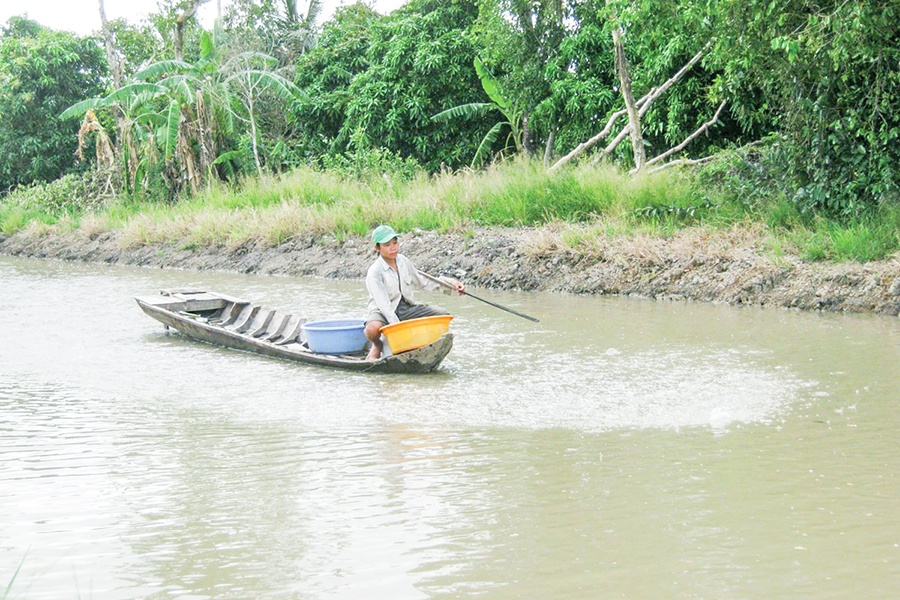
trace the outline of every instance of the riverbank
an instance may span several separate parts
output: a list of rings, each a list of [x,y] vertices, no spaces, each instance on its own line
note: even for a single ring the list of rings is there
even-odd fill
[[[441,235],[431,232],[413,232],[402,236],[402,251],[426,272],[456,276],[470,287],[639,297],[663,301],[696,301],[823,311],[900,315],[900,256],[869,263],[835,263],[803,261],[791,254],[766,251],[763,236],[741,229],[713,232],[689,228],[667,238],[634,237],[596,241],[583,250],[572,250],[553,227],[519,229],[485,228],[458,234]],[[247,244],[236,248],[214,247],[185,247],[178,244],[129,247],[115,230],[90,235],[78,230],[64,234],[38,234],[25,231],[0,239],[0,254],[50,259],[167,268],[348,279],[362,279],[374,253],[367,238],[336,239],[329,236],[298,235],[273,248]]]

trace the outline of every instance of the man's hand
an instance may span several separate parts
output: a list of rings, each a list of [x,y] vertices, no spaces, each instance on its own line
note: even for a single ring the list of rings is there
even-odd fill
[[[463,295],[465,292],[465,287],[463,283],[456,279],[449,277],[445,276],[440,278],[449,286],[455,289],[458,295]]]

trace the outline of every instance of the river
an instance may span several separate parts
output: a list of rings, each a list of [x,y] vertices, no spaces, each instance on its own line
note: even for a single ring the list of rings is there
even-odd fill
[[[780,310],[487,290],[475,293],[541,319],[537,325],[466,297],[423,294],[421,298],[452,310],[456,345],[437,373],[414,376],[356,374],[276,360],[186,340],[142,314],[132,298],[166,288],[214,289],[320,319],[362,315],[365,298],[362,282],[145,269],[0,257],[0,280],[4,289],[0,368],[0,591],[10,585],[7,598],[295,598],[400,599],[469,597],[506,598],[894,598],[900,587],[900,320],[892,317],[801,313]]]

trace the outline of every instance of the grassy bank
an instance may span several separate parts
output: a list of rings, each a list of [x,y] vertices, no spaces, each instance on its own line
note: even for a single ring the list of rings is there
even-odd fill
[[[710,233],[738,228],[752,232],[754,241],[775,257],[791,253],[807,260],[868,261],[884,258],[900,249],[900,210],[895,206],[838,221],[802,211],[775,186],[754,185],[751,180],[723,176],[735,170],[728,164],[692,174],[671,170],[635,179],[609,167],[583,167],[550,176],[539,162],[515,161],[485,171],[405,176],[380,172],[356,177],[304,168],[282,175],[247,180],[236,186],[217,185],[175,203],[153,202],[124,197],[104,197],[92,191],[93,178],[68,177],[50,184],[18,190],[0,201],[0,232],[8,235],[18,232],[41,235],[77,229],[89,236],[117,229],[128,246],[173,242],[183,247],[277,245],[299,233],[341,238],[366,235],[374,225],[387,222],[403,232],[415,229],[461,233],[484,226],[518,227],[552,225],[554,242],[587,255],[598,241],[639,236],[667,237],[687,227]]]

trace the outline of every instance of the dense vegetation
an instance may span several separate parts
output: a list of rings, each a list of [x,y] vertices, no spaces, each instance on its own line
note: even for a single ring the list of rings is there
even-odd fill
[[[0,31],[0,231],[11,232],[37,222],[133,227],[153,237],[146,224],[166,213],[170,222],[186,224],[183,215],[220,209],[219,222],[231,222],[230,229],[201,227],[192,237],[237,244],[247,236],[275,242],[298,230],[328,228],[335,234],[358,233],[387,218],[401,226],[446,229],[485,225],[527,225],[561,221],[578,224],[578,237],[626,233],[647,226],[660,233],[685,225],[729,226],[744,222],[763,223],[810,258],[881,258],[900,248],[900,143],[900,15],[895,0],[650,0],[639,3],[616,0],[414,0],[387,16],[362,4],[348,5],[320,26],[317,0],[300,12],[295,0],[234,0],[213,31],[203,31],[192,17],[198,0],[164,0],[147,24],[113,21],[88,38],[51,30],[24,18],[12,18]],[[263,232],[252,221],[270,224]]]

